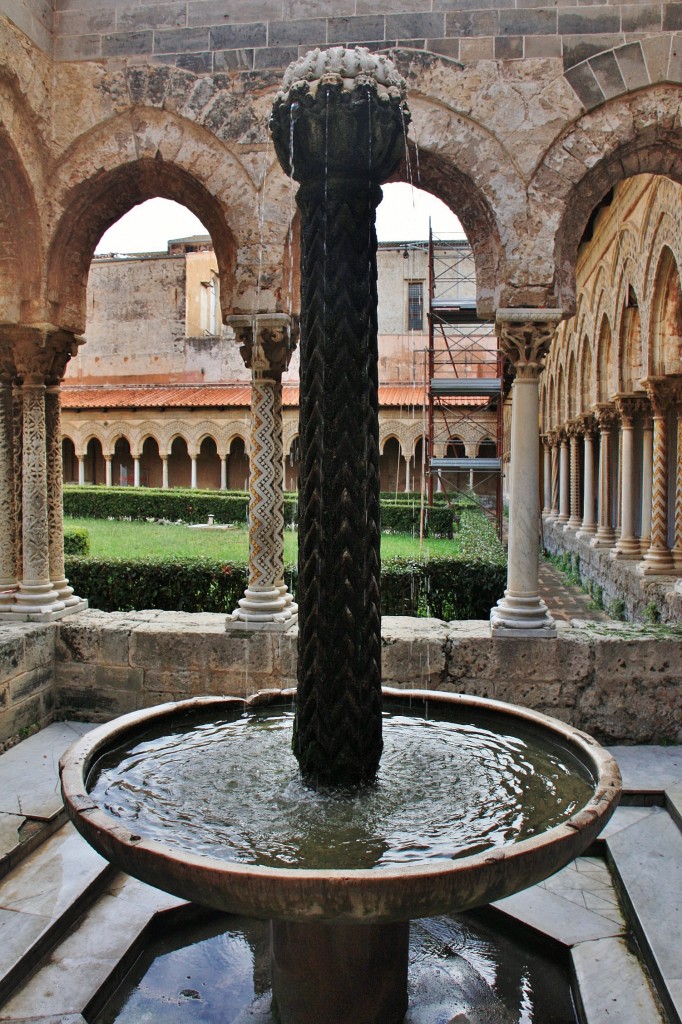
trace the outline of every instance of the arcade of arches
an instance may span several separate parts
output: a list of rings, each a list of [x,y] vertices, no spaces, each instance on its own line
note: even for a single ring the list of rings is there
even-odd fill
[[[43,16],[50,3],[26,0],[21,9],[35,12],[18,26],[4,13],[0,19],[0,615],[20,619],[58,616],[81,605],[64,578],[61,506],[60,381],[84,338],[88,268],[98,239],[122,214],[153,195],[176,199],[195,213],[211,234],[219,280],[222,321],[233,325],[251,372],[251,407],[272,410],[277,458],[283,460],[282,377],[295,346],[298,285],[294,194],[268,143],[267,118],[286,63],[320,41],[345,44],[370,38],[372,48],[389,51],[408,80],[412,118],[408,155],[423,188],[440,197],[458,214],[474,250],[479,315],[493,317],[514,381],[512,390],[508,590],[491,615],[494,636],[554,637],[557,632],[538,591],[538,530],[540,518],[540,414],[547,447],[545,505],[553,544],[579,544],[599,558],[599,572],[641,563],[641,581],[668,578],[673,592],[682,549],[682,477],[677,409],[680,399],[679,184],[682,180],[682,67],[675,42],[679,4],[651,4],[642,20],[633,5],[578,5],[526,11],[485,4],[486,19],[464,18],[457,12],[284,21],[269,5],[249,4],[249,24],[163,28],[163,18],[144,31],[116,31],[118,0],[97,7],[98,28],[85,9],[75,18],[55,16],[51,34]],[[190,430],[180,425],[161,436],[135,416],[135,432],[72,437],[75,455],[122,471],[163,473],[163,453],[174,446],[184,478],[244,472],[247,432],[213,432],[194,411]]]

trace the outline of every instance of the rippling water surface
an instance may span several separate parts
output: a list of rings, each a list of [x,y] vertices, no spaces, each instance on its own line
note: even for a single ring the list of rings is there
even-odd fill
[[[384,751],[377,783],[366,789],[315,792],[303,783],[290,748],[293,713],[279,708],[253,711],[233,719],[179,726],[163,735],[150,732],[104,756],[94,767],[89,780],[90,793],[103,808],[126,822],[135,834],[231,861],[275,867],[339,868],[378,868],[415,862],[449,860],[525,839],[568,818],[589,799],[593,786],[583,766],[567,750],[542,742],[525,730],[501,733],[484,720],[455,722],[402,713],[384,715]]]

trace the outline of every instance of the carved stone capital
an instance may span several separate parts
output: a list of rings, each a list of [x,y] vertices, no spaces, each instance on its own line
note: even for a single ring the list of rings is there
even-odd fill
[[[36,326],[15,328],[12,339],[12,350],[16,373],[25,383],[44,384],[55,384],[61,382],[68,362],[76,352],[83,339],[51,325],[44,324]]]
[[[537,379],[544,368],[546,358],[557,327],[562,317],[560,310],[541,309],[507,308],[497,310],[496,319],[496,329],[501,350],[513,367],[517,378]]]
[[[298,341],[299,331],[298,318],[284,313],[263,313],[250,315],[235,315],[228,317],[227,322],[234,330],[245,365],[254,371],[255,376],[271,376],[278,381],[287,368]]]
[[[642,395],[637,395],[630,393],[619,393],[614,396],[614,402],[619,416],[623,425],[627,429],[632,428],[635,418],[646,410],[646,398]]]
[[[610,403],[598,403],[595,408],[594,414],[600,430],[602,433],[610,430],[615,426],[618,421],[618,414],[614,405]]]
[[[645,390],[650,402],[654,416],[659,418],[666,415],[673,404],[682,400],[682,375],[669,375],[658,377],[648,377],[639,382]]]
[[[598,425],[593,414],[585,414],[580,418],[582,422],[582,432],[584,436],[594,437],[598,432]]]
[[[584,435],[584,423],[582,418],[578,418],[568,422],[566,426],[566,431],[568,438],[576,441]]]

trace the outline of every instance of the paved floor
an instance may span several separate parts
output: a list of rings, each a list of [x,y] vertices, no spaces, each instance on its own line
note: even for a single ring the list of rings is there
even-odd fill
[[[608,622],[613,621],[605,611],[592,606],[592,599],[578,587],[569,583],[565,575],[557,570],[552,564],[541,559],[539,569],[539,595],[545,602],[554,619],[570,622],[571,618],[599,622]]]

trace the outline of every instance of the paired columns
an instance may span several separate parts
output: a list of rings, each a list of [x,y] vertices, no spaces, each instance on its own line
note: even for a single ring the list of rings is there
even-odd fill
[[[46,621],[87,606],[86,602],[74,595],[64,573],[60,407],[59,382],[79,342],[71,334],[56,330],[14,328],[8,338],[8,353],[0,364],[0,618]]]
[[[235,332],[245,364],[252,372],[250,451],[251,457],[249,516],[249,579],[245,594],[227,624],[227,629],[287,629],[297,621],[297,607],[284,582],[282,395],[281,376],[288,365],[297,341],[297,326],[287,314],[272,313],[230,317],[229,322]]]
[[[530,636],[551,638],[556,636],[555,624],[539,594],[538,576],[539,562],[539,380],[554,332],[561,317],[560,311],[549,309],[512,309],[498,309],[497,327],[501,350],[516,372],[512,390],[511,454],[511,494],[509,512],[508,573],[506,594],[491,611],[491,628],[494,637]]]

